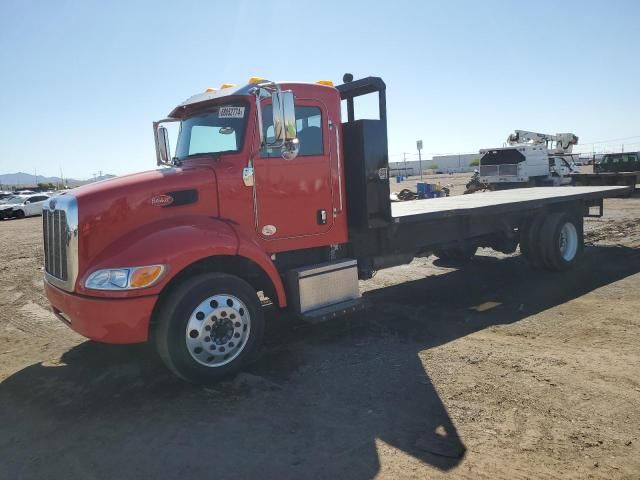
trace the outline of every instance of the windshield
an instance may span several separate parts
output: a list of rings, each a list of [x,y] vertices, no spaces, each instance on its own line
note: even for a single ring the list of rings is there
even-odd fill
[[[1,205],[2,204],[10,204],[21,203],[24,201],[24,197],[16,196],[11,196],[0,200]]]
[[[203,113],[188,118],[182,121],[176,149],[176,159],[184,159],[194,155],[210,153],[236,152],[242,149],[248,109],[245,104],[231,104],[212,108]]]

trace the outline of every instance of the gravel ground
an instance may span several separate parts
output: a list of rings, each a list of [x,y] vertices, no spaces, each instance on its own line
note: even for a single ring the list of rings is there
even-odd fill
[[[382,272],[361,286],[373,308],[356,316],[315,326],[302,325],[285,317],[270,315],[265,350],[247,372],[212,389],[187,385],[169,375],[148,345],[112,346],[88,342],[57,321],[48,310],[42,287],[40,218],[0,222],[0,290],[0,479],[35,478],[69,479],[156,478],[295,478],[640,478],[640,239],[639,198],[606,200],[604,219],[587,220],[587,247],[584,262],[573,271],[557,274],[531,271],[519,254],[507,256],[484,250],[464,269],[449,268],[431,257]]]

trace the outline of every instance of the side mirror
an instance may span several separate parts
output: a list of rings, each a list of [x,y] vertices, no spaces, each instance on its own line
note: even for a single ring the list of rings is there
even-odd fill
[[[272,100],[273,122],[275,140],[273,146],[279,146],[282,150],[282,157],[287,160],[292,160],[298,155],[299,149],[299,143],[297,135],[295,112],[295,98],[292,91],[277,91],[272,92],[271,96]]]
[[[293,140],[286,141],[282,148],[282,152],[281,155],[283,159],[288,160],[292,160],[296,158],[299,152],[300,148],[300,144],[297,138]]]
[[[288,141],[295,140],[297,136],[295,112],[295,101],[293,91],[276,91],[272,93],[273,120],[275,140],[281,144],[283,144]]]
[[[168,130],[162,126],[158,126],[155,130],[155,137],[156,151],[157,165],[164,165],[171,164],[170,149]]]

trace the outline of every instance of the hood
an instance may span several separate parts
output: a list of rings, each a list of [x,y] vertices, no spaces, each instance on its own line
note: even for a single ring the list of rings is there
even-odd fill
[[[130,232],[152,223],[161,221],[171,217],[181,217],[187,215],[205,215],[211,217],[218,216],[217,188],[215,172],[212,168],[201,165],[193,168],[166,168],[123,176],[88,184],[69,192],[77,198],[80,269],[110,245]]]

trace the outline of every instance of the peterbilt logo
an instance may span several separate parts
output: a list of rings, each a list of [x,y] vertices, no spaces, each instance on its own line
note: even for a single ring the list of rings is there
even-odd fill
[[[55,208],[56,203],[56,199],[51,199],[49,202],[49,209],[53,211]]]
[[[151,198],[150,202],[152,206],[160,207],[164,207],[170,205],[174,200],[173,196],[162,194],[161,195],[157,195]]]

